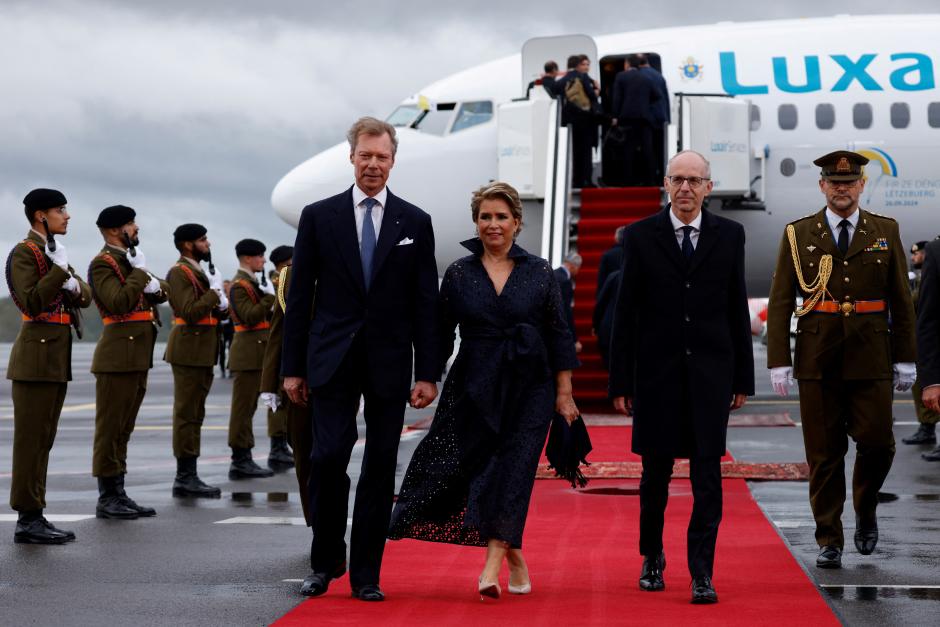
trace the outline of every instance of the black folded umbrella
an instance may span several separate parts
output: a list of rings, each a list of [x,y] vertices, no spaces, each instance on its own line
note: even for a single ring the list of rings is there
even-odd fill
[[[588,480],[580,469],[580,465],[590,465],[585,458],[592,449],[591,442],[583,419],[579,416],[569,425],[563,416],[556,413],[553,419],[545,451],[549,463],[549,467],[555,470],[556,476],[569,481],[574,488],[587,486]]]

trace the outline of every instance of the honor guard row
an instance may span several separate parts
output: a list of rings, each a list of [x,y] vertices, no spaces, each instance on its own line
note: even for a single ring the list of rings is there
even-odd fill
[[[205,226],[184,223],[173,234],[180,256],[163,281],[149,271],[140,243],[135,210],[122,204],[102,209],[96,222],[105,244],[89,265],[86,283],[69,263],[66,247],[57,237],[65,236],[70,218],[65,197],[59,190],[35,189],[24,198],[24,210],[31,227],[24,240],[14,247],[6,262],[6,279],[13,301],[22,314],[22,325],[11,352],[7,376],[11,380],[14,409],[13,465],[10,506],[19,513],[14,539],[16,543],[61,544],[75,539],[74,533],[56,528],[43,515],[47,467],[71,373],[72,326],[81,338],[81,310],[94,302],[101,315],[103,330],[94,352],[91,368],[96,380],[96,406],[92,472],[98,483],[97,518],[126,519],[155,516],[155,509],[137,504],[124,490],[128,445],[146,390],[160,318],[156,305],[169,301],[174,317],[164,359],[171,364],[174,377],[173,448],[178,467],[172,491],[175,497],[220,497],[221,491],[200,481],[197,472],[201,429],[218,349],[218,321],[230,315],[237,331],[232,348],[233,391],[229,441],[232,450],[231,479],[272,476],[273,472],[254,463],[250,455],[254,444],[251,422],[262,386],[262,372],[275,302],[276,284],[254,278],[263,269],[265,246],[250,238],[235,246],[240,266],[231,286],[231,302],[213,265]],[[276,411],[281,402],[269,402],[270,467],[283,468],[295,465],[287,440],[300,441],[297,427],[289,428],[290,410]],[[291,247],[279,247],[272,255],[280,269],[290,264]],[[271,389],[278,389],[276,371]]]

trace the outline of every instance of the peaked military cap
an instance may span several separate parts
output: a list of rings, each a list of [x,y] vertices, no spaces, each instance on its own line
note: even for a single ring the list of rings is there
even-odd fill
[[[38,188],[29,192],[23,199],[24,206],[30,211],[45,210],[66,205],[67,203],[66,197],[60,191],[51,189]]]
[[[188,223],[179,226],[174,232],[174,242],[177,243],[181,242],[194,241],[199,239],[207,233],[207,229],[203,225],[194,223]]]
[[[237,256],[256,256],[263,255],[266,249],[265,245],[261,242],[257,240],[248,238],[238,242],[235,247],[235,252]]]
[[[293,246],[282,245],[273,249],[269,257],[271,262],[276,265],[292,258],[293,254]]]
[[[863,177],[863,166],[868,163],[869,159],[855,152],[842,150],[829,153],[817,159],[813,163],[821,168],[821,177],[828,180],[837,182],[844,181],[855,181]]]
[[[121,227],[130,222],[135,220],[136,214],[135,210],[129,207],[122,205],[116,205],[105,208],[101,211],[97,219],[96,224],[99,228],[116,228]]]
[[[920,241],[913,244],[910,251],[912,254],[923,250],[926,248],[928,241]]]

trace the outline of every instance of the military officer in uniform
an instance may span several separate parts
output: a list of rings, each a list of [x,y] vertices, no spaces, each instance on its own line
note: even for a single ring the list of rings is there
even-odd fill
[[[79,329],[78,309],[88,307],[91,301],[91,290],[69,264],[65,245],[54,237],[66,234],[70,217],[66,208],[67,200],[60,191],[49,189],[34,189],[23,200],[26,217],[31,227],[24,240],[14,247],[6,261],[7,284],[12,300],[21,312],[22,324],[10,354],[7,376],[12,382],[12,398],[14,409],[14,424],[10,505],[19,514],[14,536],[15,543],[62,544],[76,539],[74,533],[56,528],[43,515],[48,461],[71,374],[71,325]]]
[[[252,239],[245,239],[237,242],[235,251],[239,261],[239,269],[232,281],[230,292],[231,308],[230,312],[235,332],[230,352],[229,369],[233,374],[232,395],[228,441],[232,451],[232,461],[228,472],[231,480],[273,476],[273,471],[259,466],[253,461],[251,451],[254,446],[252,420],[258,405],[264,354],[275,299],[274,288],[268,281],[260,285],[255,274],[264,270],[266,248],[262,242]]]
[[[286,394],[278,395],[280,389],[278,373],[280,364],[274,373],[273,380],[264,378],[271,376],[265,371],[262,375],[262,404],[268,408],[268,434],[271,441],[271,447],[267,465],[274,470],[290,468],[295,465],[294,454],[289,445],[294,441],[290,428],[289,409],[285,402]],[[271,274],[271,283],[276,293],[280,293],[282,272],[292,263],[293,246],[282,245],[272,249],[269,259],[275,267]],[[279,361],[281,336],[275,337],[273,331],[274,318],[272,317],[272,325],[266,350],[263,371],[268,370],[268,356],[272,351],[273,344],[278,342],[277,353]],[[275,316],[278,308],[276,301],[275,306]],[[265,383],[271,384],[266,388]]]
[[[136,211],[129,207],[117,204],[101,211],[96,223],[106,244],[90,264],[88,277],[94,301],[102,317],[103,333],[96,346],[91,369],[96,378],[96,411],[92,473],[98,480],[99,497],[95,515],[100,518],[131,519],[156,515],[155,509],[139,505],[125,493],[124,476],[127,472],[127,448],[147,386],[148,371],[152,366],[153,349],[157,335],[156,324],[159,319],[154,306],[167,300],[168,284],[156,278],[146,270],[146,258],[139,246],[139,230],[135,223]]]
[[[896,448],[892,430],[892,388],[907,391],[915,380],[914,312],[908,283],[906,257],[900,240],[898,224],[892,219],[859,208],[858,201],[865,185],[863,166],[869,160],[857,153],[839,150],[813,161],[821,170],[820,188],[828,203],[820,212],[789,224],[782,239],[768,306],[768,366],[775,391],[785,396],[794,377],[798,382],[804,444],[810,471],[810,501],[816,523],[815,537],[820,548],[816,563],[819,568],[840,568],[844,541],[841,518],[845,497],[844,459],[850,436],[856,441],[856,460],[853,475],[853,503],[856,516],[855,546],[862,555],[872,554],[878,541],[877,495],[890,469]],[[795,353],[791,361],[789,337],[791,314],[798,317]],[[796,307],[797,295],[804,300]]]
[[[309,411],[306,406],[292,403],[281,387],[280,369],[283,335],[283,320],[286,307],[286,297],[290,281],[291,268],[286,264],[280,271],[277,286],[277,300],[271,322],[270,336],[264,357],[261,391],[262,402],[270,408],[275,407],[286,414],[290,441],[293,447],[293,456],[303,512],[308,527],[312,526],[308,503],[309,493],[308,486],[311,466],[310,457],[312,446],[312,427]],[[278,249],[274,249],[271,255],[273,259]]]
[[[228,299],[223,290],[221,273],[215,270],[211,260],[210,244],[205,226],[190,223],[179,226],[174,233],[174,242],[181,256],[168,273],[169,299],[174,315],[174,324],[169,337],[164,358],[172,367],[174,382],[173,436],[173,451],[177,461],[177,471],[172,490],[173,496],[218,498],[222,495],[220,489],[204,483],[197,475],[197,459],[200,454],[201,427],[205,416],[205,401],[212,385],[219,341],[218,324],[220,318],[228,314]],[[208,261],[209,273],[203,272],[201,261]]]
[[[913,397],[919,426],[918,430],[912,435],[902,439],[902,443],[911,445],[936,444],[936,424],[940,419],[940,415],[925,407],[922,400],[922,387],[918,379],[912,388]],[[922,279],[922,270],[925,257],[925,252],[928,242],[920,241],[911,246],[911,283],[912,297],[916,313],[918,306],[918,300]],[[940,461],[940,446],[922,456],[928,461]]]

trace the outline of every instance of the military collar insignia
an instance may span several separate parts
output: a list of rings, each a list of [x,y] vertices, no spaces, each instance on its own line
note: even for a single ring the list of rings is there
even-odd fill
[[[813,245],[810,245],[806,247],[809,252],[811,253],[817,248]]]

